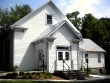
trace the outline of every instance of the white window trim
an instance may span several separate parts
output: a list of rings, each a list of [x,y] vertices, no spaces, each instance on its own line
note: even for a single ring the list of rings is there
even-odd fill
[[[101,54],[98,54],[98,63],[101,63]]]
[[[51,26],[53,23],[53,14],[46,13],[45,16],[45,25],[47,25]],[[47,15],[51,15],[52,17],[52,24],[47,24]]]

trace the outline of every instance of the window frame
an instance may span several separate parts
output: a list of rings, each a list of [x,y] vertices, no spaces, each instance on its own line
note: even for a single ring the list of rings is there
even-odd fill
[[[56,50],[59,51],[70,51],[71,50],[70,46],[56,46]]]
[[[53,23],[53,14],[47,14],[46,13],[45,19],[46,17],[45,21],[46,20],[45,22],[47,23],[44,24],[48,25],[52,25]],[[47,19],[47,17],[48,15],[51,16],[51,19]],[[48,24],[48,20],[51,20],[51,23]]]
[[[70,60],[70,53],[69,52],[65,52],[65,60]],[[68,53],[68,57],[67,54],[66,53]]]
[[[98,54],[98,63],[101,63],[101,54]]]
[[[89,56],[86,52],[85,57],[85,63],[89,63]]]
[[[63,60],[63,56],[63,52],[58,52],[58,59],[59,61]],[[61,57],[59,54],[59,53],[62,53]]]

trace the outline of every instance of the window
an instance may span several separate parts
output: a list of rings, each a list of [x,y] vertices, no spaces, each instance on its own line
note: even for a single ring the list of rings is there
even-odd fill
[[[85,54],[85,62],[88,63],[89,61],[88,62],[89,57],[88,59],[88,54]]]
[[[68,46],[62,47],[64,46],[57,46],[57,50],[70,50],[70,47]]]
[[[58,60],[63,60],[63,52],[58,52]]]
[[[65,60],[69,60],[69,52],[65,52]]]
[[[47,15],[47,24],[52,24],[52,15]]]
[[[98,54],[98,62],[101,63],[101,56],[102,55]]]

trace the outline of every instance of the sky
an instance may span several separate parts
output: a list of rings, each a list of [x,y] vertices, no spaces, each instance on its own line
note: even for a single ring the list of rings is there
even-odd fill
[[[79,17],[80,15],[82,18],[85,14],[92,13],[94,17],[95,16],[97,18],[105,17],[110,18],[110,0],[52,0],[59,9],[66,15],[68,13],[74,12],[75,11],[79,11],[80,13]],[[34,10],[42,5],[48,1],[49,0],[0,0],[0,7],[3,8],[9,8],[11,6],[15,6],[16,4],[18,5],[29,4],[32,9]]]

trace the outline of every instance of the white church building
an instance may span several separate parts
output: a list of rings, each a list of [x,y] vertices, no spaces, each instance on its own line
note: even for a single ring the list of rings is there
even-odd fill
[[[32,70],[41,71],[42,69],[43,62],[44,60],[45,71],[53,73],[56,70],[63,70],[63,60],[66,64],[64,65],[65,67],[65,69],[78,70],[80,69],[79,63],[80,65],[79,56],[80,56],[79,42],[83,41],[81,34],[75,27],[67,18],[56,6],[51,0],[49,1],[37,9],[27,15],[12,25],[11,27],[15,29],[14,48],[14,65],[18,65],[19,66],[18,70],[27,71],[25,70],[34,71]],[[103,67],[105,67],[104,65]]]

